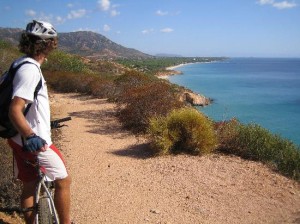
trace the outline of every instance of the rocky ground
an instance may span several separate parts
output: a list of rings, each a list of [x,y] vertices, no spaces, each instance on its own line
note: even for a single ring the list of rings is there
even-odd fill
[[[62,136],[60,146],[66,158],[68,168],[73,180],[72,187],[72,217],[76,224],[90,224],[109,223],[113,224],[154,223],[179,224],[188,223],[211,223],[215,224],[222,223],[300,223],[300,187],[298,183],[276,173],[259,163],[245,160],[235,157],[217,154],[200,157],[184,155],[153,157],[145,139],[122,130],[120,124],[116,119],[114,105],[103,99],[95,99],[77,94],[63,94],[51,93],[52,108],[55,112],[54,117],[59,118],[66,116],[72,116],[72,120],[67,123],[68,127],[62,128]]]

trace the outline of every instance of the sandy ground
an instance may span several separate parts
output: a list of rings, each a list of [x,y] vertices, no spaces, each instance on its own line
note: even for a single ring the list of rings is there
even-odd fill
[[[114,104],[108,103],[103,99],[96,99],[76,94],[63,94],[51,93],[51,100],[56,112],[55,117],[72,116],[72,120],[67,123],[69,127],[64,127],[61,148],[66,158],[68,168],[73,180],[72,185],[72,217],[76,224],[123,223],[166,223],[170,224],[197,223],[300,223],[300,187],[297,183],[271,171],[266,167],[258,163],[224,155],[211,155],[202,157],[182,155],[174,156],[152,157],[145,140],[121,129],[120,125],[114,116]]]

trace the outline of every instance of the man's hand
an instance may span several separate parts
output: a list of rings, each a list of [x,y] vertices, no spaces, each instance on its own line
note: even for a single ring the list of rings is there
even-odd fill
[[[25,139],[24,144],[24,150],[30,152],[34,154],[38,153],[40,151],[46,151],[47,149],[47,144],[45,140],[35,134],[33,134],[31,135]]]

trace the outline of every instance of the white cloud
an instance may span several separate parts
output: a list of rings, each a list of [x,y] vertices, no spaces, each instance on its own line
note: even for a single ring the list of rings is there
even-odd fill
[[[154,32],[154,29],[146,29],[142,31],[142,34],[148,34]]]
[[[285,1],[281,1],[283,2],[274,3],[273,6],[274,7],[280,9],[284,9],[293,8],[297,6],[297,5],[298,4]]]
[[[99,30],[95,29],[87,28],[79,28],[73,31],[76,31],[74,32],[79,31],[91,31],[96,33],[100,33]]]
[[[168,12],[166,11],[157,10],[156,13],[156,14],[160,16],[164,16],[168,15]]]
[[[257,3],[261,5],[271,5],[271,6],[276,8],[279,9],[284,9],[293,8],[297,6],[297,4],[292,2],[286,1],[277,2],[274,0],[259,0]]]
[[[68,9],[69,8],[72,8],[74,5],[71,3],[67,4]]]
[[[112,17],[116,16],[120,14],[121,13],[116,10],[111,10],[111,13],[110,13]]]
[[[36,12],[33,10],[26,10],[25,14],[28,16],[33,17],[37,16],[36,15]]]
[[[261,5],[272,4],[274,3],[274,0],[259,0],[258,3],[259,4]]]
[[[113,17],[114,17],[120,14],[120,12],[115,9],[120,6],[117,4],[111,5],[111,4],[110,0],[98,0],[98,4],[100,9],[103,11],[109,11],[110,15]]]
[[[73,10],[68,14],[67,18],[70,19],[75,19],[80,18],[85,16],[87,12],[85,9],[81,9],[77,10]]]
[[[58,16],[55,18],[56,22],[56,23],[61,24],[65,22],[65,19],[60,16]]]
[[[103,11],[108,11],[110,8],[110,0],[99,0],[98,3],[100,7]]]
[[[42,12],[41,12],[39,16],[34,16],[37,17],[38,20],[45,21],[52,23],[53,23],[54,18],[55,17],[51,14],[48,15]]]
[[[45,14],[44,12],[40,12],[38,13],[33,10],[26,10],[25,14],[30,17],[39,20],[49,22],[53,24],[61,24],[65,22],[66,20],[67,19],[60,16],[55,16],[52,14]]]
[[[166,28],[159,30],[164,33],[169,33],[175,31],[171,28]]]
[[[110,29],[111,29],[109,25],[105,24],[103,27],[103,30],[106,32],[110,31]]]

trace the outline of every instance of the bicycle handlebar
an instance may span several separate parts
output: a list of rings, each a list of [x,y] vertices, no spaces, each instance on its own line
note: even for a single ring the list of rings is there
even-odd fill
[[[67,117],[59,119],[54,120],[50,122],[51,128],[52,129],[59,128],[63,126],[66,126],[64,125],[60,125],[61,122],[63,122],[71,120],[71,119],[70,115],[69,117]]]

